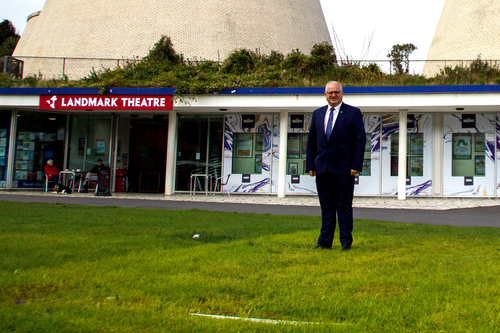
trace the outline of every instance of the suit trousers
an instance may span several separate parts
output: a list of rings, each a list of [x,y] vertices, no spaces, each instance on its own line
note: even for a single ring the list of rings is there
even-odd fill
[[[353,241],[352,233],[353,227],[353,213],[352,206],[354,187],[354,177],[350,175],[334,175],[326,173],[324,174],[316,175],[316,182],[321,209],[322,217],[322,225],[321,232],[317,244],[322,247],[331,248],[333,241],[336,225],[336,218],[338,215],[338,220],[340,236],[340,242],[343,247],[345,245],[350,246]]]

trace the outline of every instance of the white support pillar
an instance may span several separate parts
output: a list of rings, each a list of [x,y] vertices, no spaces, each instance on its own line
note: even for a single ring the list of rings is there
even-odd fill
[[[399,145],[398,168],[398,200],[406,200],[406,181],[407,159],[407,110],[400,110],[399,115]]]
[[[115,193],[116,189],[116,180],[117,158],[118,149],[119,135],[119,121],[120,119],[118,115],[113,113],[112,118],[112,128],[111,135],[109,151],[113,153],[109,156],[110,160],[108,165],[112,166],[110,171],[111,181],[111,192]]]
[[[170,111],[168,117],[169,117],[168,124],[168,135],[166,163],[165,189],[165,196],[169,196],[174,194],[175,174],[176,146],[177,148],[177,125],[178,119],[176,111]]]
[[[280,126],[279,155],[278,178],[278,198],[284,198],[286,191],[286,172],[287,150],[288,124],[288,110],[281,110],[280,115]]]
[[[444,125],[444,119],[442,114],[433,114],[432,125],[433,151],[432,168],[432,196],[442,196],[443,172],[443,147]]]
[[[15,153],[17,144],[16,139],[18,111],[13,109],[11,117],[10,135],[9,140],[8,161],[7,166],[6,189],[12,189],[12,184],[14,177],[14,169]]]

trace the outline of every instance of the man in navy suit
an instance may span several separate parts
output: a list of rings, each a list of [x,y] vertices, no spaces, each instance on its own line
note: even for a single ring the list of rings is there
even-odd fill
[[[336,215],[338,219],[340,235],[340,241],[343,251],[350,250],[353,239],[352,235],[353,223],[352,203],[354,190],[354,178],[362,169],[366,137],[362,115],[359,109],[342,102],[343,98],[343,91],[340,83],[331,80],[325,87],[325,95],[328,105],[315,110],[312,117],[308,138],[307,148],[306,169],[310,176],[316,176],[316,182],[322,215],[322,226],[320,235],[315,248],[331,248],[333,241],[336,224]]]

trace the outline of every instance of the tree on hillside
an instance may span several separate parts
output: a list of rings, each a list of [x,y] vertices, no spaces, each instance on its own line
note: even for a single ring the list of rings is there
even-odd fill
[[[17,33],[15,28],[9,20],[5,20],[0,23],[0,56],[11,56],[15,48],[20,37]]]
[[[418,49],[417,47],[410,43],[411,44],[399,44],[393,45],[392,49],[387,55],[388,58],[391,59],[392,65],[397,74],[409,74],[409,58],[412,52]]]

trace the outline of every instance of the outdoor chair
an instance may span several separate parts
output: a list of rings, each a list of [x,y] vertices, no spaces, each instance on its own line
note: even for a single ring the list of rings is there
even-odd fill
[[[231,174],[230,174],[216,178],[215,183],[215,188],[213,194],[214,196],[218,188],[220,192],[222,190],[222,186],[225,186],[225,189],[229,197],[230,195],[227,185],[229,181]],[[225,182],[224,180],[225,178]]]
[[[55,180],[53,178],[51,179],[48,178],[46,174],[44,174],[45,178],[44,187],[44,191],[47,192],[49,191],[49,183],[50,184],[52,183],[53,184],[51,188],[53,188],[56,184]]]

